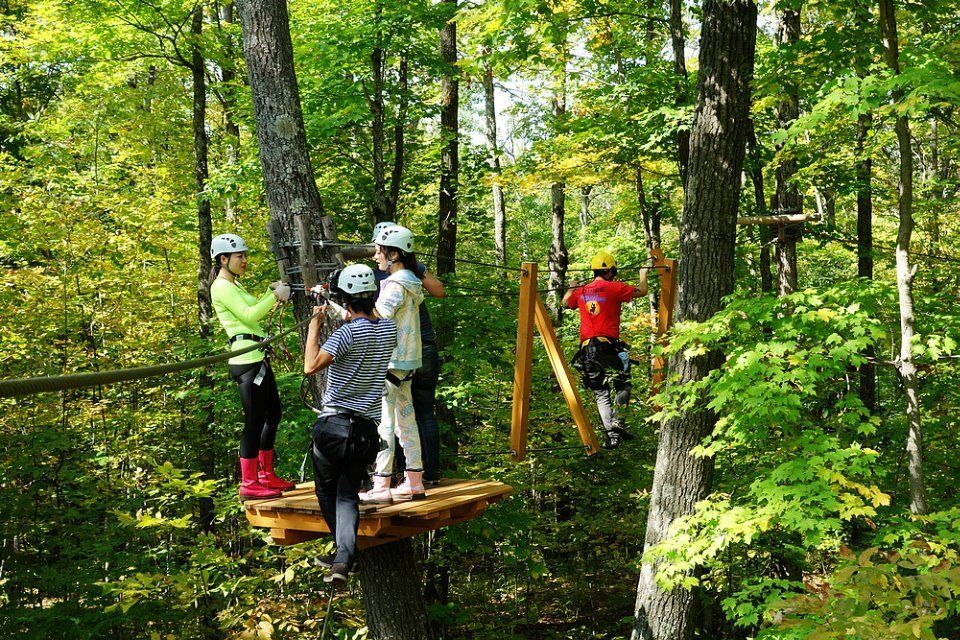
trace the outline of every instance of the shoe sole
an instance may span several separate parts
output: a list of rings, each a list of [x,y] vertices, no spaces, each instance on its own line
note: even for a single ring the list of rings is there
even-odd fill
[[[330,575],[324,576],[323,582],[327,584],[333,584],[336,586],[341,586],[346,584],[348,580],[348,576],[338,573]]]

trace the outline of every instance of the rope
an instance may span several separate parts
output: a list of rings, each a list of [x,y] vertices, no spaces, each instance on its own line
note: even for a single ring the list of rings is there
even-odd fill
[[[510,449],[498,450],[460,453],[444,456],[450,458],[464,458],[490,456],[507,455],[516,456],[517,451]],[[527,448],[524,453],[537,453],[558,451],[565,450],[581,450],[586,451],[590,448],[586,445],[581,444],[579,445],[568,445],[552,447],[536,448]]]
[[[0,398],[10,397],[104,385],[166,375],[183,371],[209,366],[255,350],[263,350],[276,341],[305,325],[318,314],[314,314],[280,333],[254,345],[235,351],[228,351],[218,354],[192,360],[117,370],[92,372],[55,376],[47,376],[5,380],[0,380]]]
[[[329,619],[332,608],[333,599],[335,588],[332,584],[328,591],[328,605],[326,613],[324,619],[324,624],[322,630],[322,634],[319,640],[324,640],[326,636],[326,633]]]

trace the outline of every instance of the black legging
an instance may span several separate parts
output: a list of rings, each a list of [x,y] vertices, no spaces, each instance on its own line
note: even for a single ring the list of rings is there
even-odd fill
[[[282,411],[274,374],[269,364],[258,362],[253,364],[229,365],[230,376],[238,385],[245,418],[245,425],[241,439],[240,454],[242,458],[257,458],[260,450],[272,450]],[[266,373],[259,385],[254,384],[261,365],[266,366]]]

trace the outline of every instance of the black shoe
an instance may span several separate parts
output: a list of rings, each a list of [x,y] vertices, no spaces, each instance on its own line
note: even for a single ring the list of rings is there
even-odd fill
[[[333,563],[326,574],[323,579],[324,583],[331,584],[338,586],[346,585],[350,572],[350,567],[345,563]]]
[[[325,569],[330,569],[335,564],[336,552],[331,552],[331,553],[314,559],[314,564]],[[348,564],[348,571],[349,575],[355,575],[359,573],[359,565],[355,562]]]
[[[605,440],[602,447],[607,450],[617,449],[621,443],[621,435],[617,430],[606,431]]]
[[[439,476],[429,476],[424,475],[422,482],[425,487],[436,487],[440,485],[440,480]]]
[[[629,441],[635,439],[634,435],[622,426],[618,426],[613,429],[619,436],[623,440]]]

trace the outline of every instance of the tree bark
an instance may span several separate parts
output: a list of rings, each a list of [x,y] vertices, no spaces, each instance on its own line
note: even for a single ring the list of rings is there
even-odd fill
[[[360,582],[367,613],[366,620],[372,637],[377,640],[427,640],[435,636],[429,622],[420,587],[421,574],[417,566],[412,544],[409,538],[365,550],[357,556],[360,566]]]
[[[236,58],[235,43],[232,35],[224,33],[224,59],[221,63],[221,87],[219,94],[222,100],[225,140],[224,153],[227,166],[234,167],[238,164],[240,141],[240,128],[236,121],[236,104],[234,84],[236,80]],[[233,25],[236,21],[233,0],[227,0],[218,6],[218,17],[221,22]],[[228,221],[234,221],[236,214],[234,210],[234,196],[231,192],[224,199],[225,216]]]
[[[367,96],[372,118],[371,134],[372,138],[372,164],[374,184],[373,189],[372,215],[375,222],[387,221],[386,174],[386,168],[384,154],[385,139],[384,120],[384,100],[383,95],[385,68],[385,53],[382,47],[382,34],[379,24],[379,20],[382,10],[381,5],[378,1],[376,9],[377,21],[374,45],[370,60],[373,86],[372,93]]]
[[[486,141],[488,156],[488,163],[491,173],[494,222],[494,241],[497,265],[506,265],[506,216],[504,195],[501,178],[501,167],[497,134],[495,91],[493,71],[489,58],[491,54],[491,49],[487,46],[484,50],[483,75],[483,81],[485,104]]]
[[[902,115],[896,119],[895,126],[900,158],[899,171],[900,184],[898,202],[899,222],[896,246],[896,266],[901,336],[900,353],[897,366],[906,398],[906,413],[908,424],[907,446],[910,498],[910,509],[913,514],[921,515],[927,512],[924,493],[922,429],[919,402],[919,383],[912,351],[912,340],[915,334],[915,322],[913,292],[912,287],[916,269],[910,265],[909,253],[914,226],[913,211],[913,163],[912,140],[907,117]],[[895,9],[892,0],[879,0],[881,30],[886,64],[896,76],[900,74],[898,36]],[[902,88],[893,92],[894,102],[900,102],[904,98]]]
[[[194,167],[198,229],[198,256],[197,289],[199,332],[201,339],[207,340],[211,339],[213,310],[208,280],[212,264],[210,249],[212,238],[211,204],[204,192],[208,178],[208,140],[205,128],[207,99],[206,94],[205,62],[199,44],[203,23],[203,6],[198,6],[192,15],[191,30],[194,40],[192,47],[191,67],[193,90],[192,121],[195,163]],[[214,404],[211,399],[203,401],[200,412],[201,419],[198,458],[199,470],[209,478],[216,478],[214,448],[204,445],[213,439],[212,429],[215,422]],[[198,502],[201,528],[208,532],[213,530],[215,512],[212,498],[203,498]],[[198,379],[202,395],[212,399],[213,379],[208,369],[204,369]]]
[[[778,277],[777,284],[778,295],[782,296],[796,291],[798,287],[797,258],[796,248],[798,233],[795,227],[787,227],[782,230],[777,246]],[[779,162],[776,172],[776,195],[779,213],[785,212],[802,214],[802,197],[796,184],[793,180],[798,170],[797,161],[793,158],[785,158]],[[777,47],[790,47],[799,42],[801,29],[800,11],[799,6],[777,6]],[[799,116],[799,99],[798,88],[792,80],[782,79],[783,93],[777,107],[778,123],[781,129],[787,129]]]
[[[440,31],[440,56],[445,68],[441,80],[441,134],[443,138],[443,147],[441,153],[441,170],[439,196],[439,222],[437,248],[437,276],[455,272],[456,268],[458,188],[459,178],[459,85],[457,65],[458,56],[454,15],[457,7],[457,0],[442,0],[443,4],[449,5],[450,18]]]
[[[243,47],[252,94],[260,161],[264,182],[266,198],[272,220],[276,221],[287,240],[297,239],[295,216],[304,214],[311,223],[311,228],[320,228],[319,219],[323,212],[322,200],[316,186],[308,149],[294,64],[286,3],[279,0],[241,0],[236,4],[242,21]],[[298,323],[310,316],[312,309],[306,297],[297,295],[292,298],[295,317]],[[307,329],[304,325],[300,330],[300,345],[305,344]],[[326,241],[335,239],[323,236]],[[278,259],[287,257],[279,254]]]
[[[581,188],[581,196],[580,219],[581,230],[585,229],[589,223],[592,186],[587,185]]]
[[[386,219],[392,221],[396,219],[405,161],[405,131],[409,97],[408,76],[409,65],[407,57],[403,55],[400,60],[398,72],[399,92],[398,100],[397,117],[394,128],[394,159],[389,191],[386,203]]]
[[[685,61],[685,30],[682,11],[682,0],[670,0],[670,15],[669,19],[674,62],[674,71],[676,76],[675,89],[675,106],[680,107],[687,105],[687,73]],[[690,131],[684,127],[677,130],[677,159],[678,167],[681,178],[681,184],[685,187],[687,183],[689,152]]]
[[[688,183],[681,221],[676,321],[703,321],[721,309],[722,298],[734,290],[734,252],[741,172],[744,158],[756,37],[757,8],[752,0],[704,0],[696,108],[692,130]],[[710,493],[713,467],[712,459],[692,457],[689,452],[713,429],[716,418],[703,400],[681,416],[664,422],[661,429],[644,546],[647,550],[666,538],[671,522],[692,512],[695,504]],[[694,591],[678,588],[668,592],[659,589],[654,578],[658,562],[643,563],[637,593],[632,640],[688,640],[697,628],[697,598]],[[674,356],[669,364],[683,384],[701,380],[722,363],[722,354],[716,351],[697,357]]]
[[[754,190],[755,206],[759,215],[766,215],[766,204],[765,189],[763,179],[763,165],[759,145],[756,136],[754,123],[752,117],[748,123],[748,137],[747,142],[750,160],[750,175]],[[761,293],[768,293],[773,291],[773,281],[770,248],[770,236],[769,225],[758,225],[760,248],[759,264],[761,283]]]
[[[566,186],[565,181],[557,180],[551,186],[551,214],[552,242],[548,253],[549,283],[550,294],[548,300],[549,307],[555,326],[561,326],[563,318],[563,310],[561,301],[566,284],[566,276],[568,264],[568,253],[564,238]],[[557,134],[565,129],[566,105],[566,74],[567,46],[564,41],[561,45],[560,67],[557,71],[557,79],[553,100],[554,127]]]

